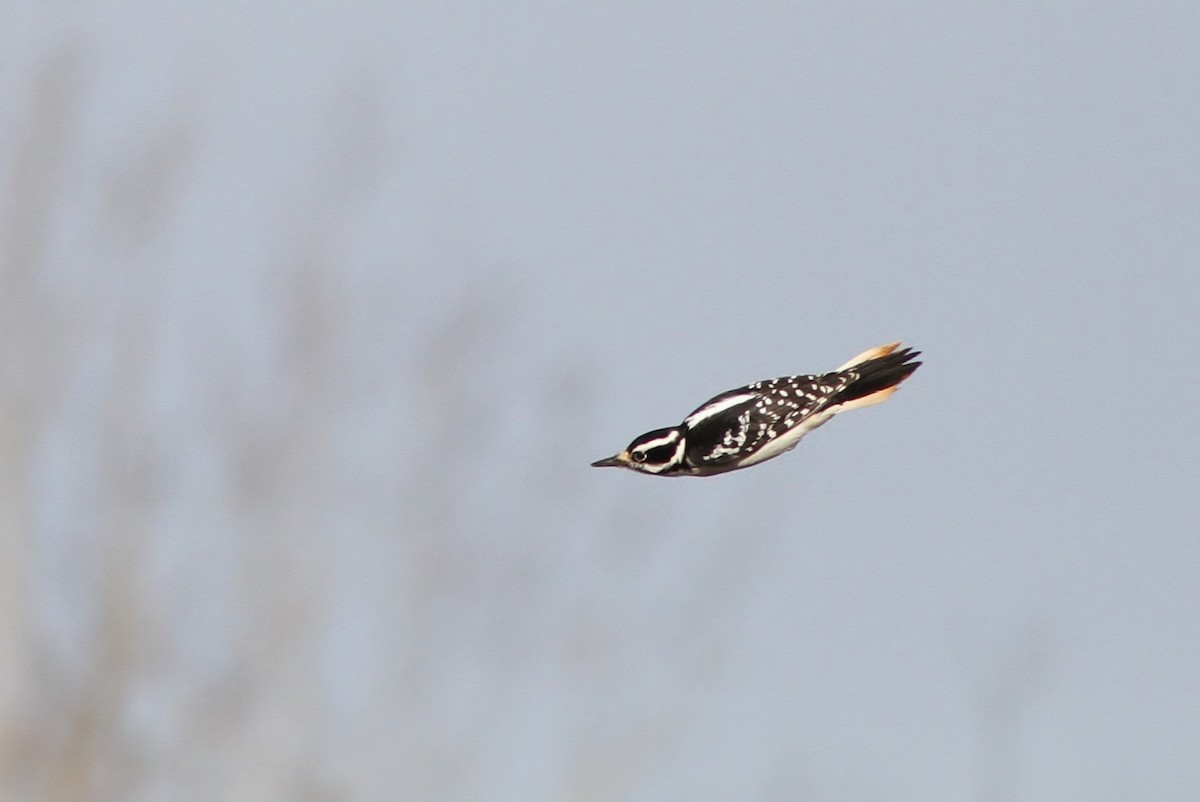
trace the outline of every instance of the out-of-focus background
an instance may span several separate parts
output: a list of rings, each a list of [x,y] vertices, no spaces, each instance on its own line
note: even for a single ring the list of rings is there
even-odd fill
[[[357,2],[308,4],[9,3],[0,33],[0,796],[6,800],[1179,800],[1200,799],[1200,481],[1196,401],[1200,388],[1200,17],[1195,3],[478,4]],[[670,481],[587,467],[644,430],[674,423],[711,394],[759,378],[829,369],[867,347],[901,338],[925,352],[926,365],[889,404],[838,419],[784,458],[725,477]]]

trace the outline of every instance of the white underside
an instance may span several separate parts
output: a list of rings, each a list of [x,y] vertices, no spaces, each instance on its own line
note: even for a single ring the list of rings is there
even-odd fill
[[[805,435],[829,421],[833,416],[848,411],[881,403],[891,396],[897,388],[893,386],[861,398],[825,409],[807,418],[791,430],[768,443],[762,448],[738,464],[739,468],[756,464],[772,458],[793,449]]]
[[[845,404],[819,413],[806,419],[789,431],[771,441],[746,459],[739,463],[739,467],[753,465],[772,458],[793,449],[806,434],[824,424],[836,414],[844,410]]]

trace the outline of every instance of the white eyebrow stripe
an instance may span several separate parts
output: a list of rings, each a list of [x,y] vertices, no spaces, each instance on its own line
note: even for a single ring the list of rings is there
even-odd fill
[[[660,446],[670,444],[677,440],[677,435],[672,433],[637,445],[638,450],[647,451]]]
[[[758,397],[759,393],[749,392],[732,396],[710,406],[704,407],[685,419],[684,424],[690,428],[704,420],[728,409]]]

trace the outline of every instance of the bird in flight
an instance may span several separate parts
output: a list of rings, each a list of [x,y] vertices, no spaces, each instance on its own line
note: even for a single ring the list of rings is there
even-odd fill
[[[758,464],[794,448],[801,438],[839,413],[878,404],[888,399],[922,363],[914,360],[920,353],[895,342],[866,351],[826,374],[789,376],[756,382],[715,396],[686,417],[679,426],[653,430],[634,439],[627,448],[614,456],[591,463],[593,467],[619,467],[660,476],[704,476],[728,472]]]

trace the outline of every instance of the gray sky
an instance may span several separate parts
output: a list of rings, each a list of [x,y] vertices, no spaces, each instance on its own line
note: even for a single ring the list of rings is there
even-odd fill
[[[1200,287],[1200,22],[1193,4],[761,4],[748,8],[629,4],[599,8],[355,2],[292,8],[81,4],[62,17],[41,3],[18,3],[0,35],[0,234],[3,421],[0,725],[19,758],[0,763],[4,798],[118,800],[1196,799],[1200,788],[1200,519],[1194,414]],[[829,369],[871,346],[901,338],[925,352],[925,365],[889,404],[840,418],[781,459],[724,477],[671,481],[587,468],[645,430],[673,424],[713,393],[764,377]]]

